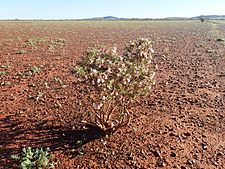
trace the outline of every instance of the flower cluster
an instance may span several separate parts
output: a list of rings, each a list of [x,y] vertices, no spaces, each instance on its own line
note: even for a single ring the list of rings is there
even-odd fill
[[[78,62],[78,65],[75,69],[76,74],[81,82],[83,82],[95,91],[96,97],[95,101],[93,105],[95,109],[100,110],[106,104],[112,107],[118,107],[119,114],[124,113],[124,107],[128,107],[131,102],[136,100],[140,96],[144,95],[148,95],[149,91],[151,87],[154,82],[154,78],[156,69],[156,65],[152,64],[152,55],[154,52],[151,41],[145,38],[141,38],[133,42],[131,42],[126,46],[122,55],[119,55],[115,46],[113,48],[107,49],[103,47],[95,49],[97,48],[88,49],[84,57]],[[109,108],[103,111],[112,111],[114,108]]]

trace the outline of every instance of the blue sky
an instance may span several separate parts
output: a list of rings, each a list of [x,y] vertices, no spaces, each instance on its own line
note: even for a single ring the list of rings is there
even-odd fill
[[[112,16],[132,18],[158,18],[179,16],[180,17],[190,17],[200,15],[216,14],[221,15],[225,15],[225,0],[0,0],[0,19],[66,19],[73,19],[88,18],[104,16]]]

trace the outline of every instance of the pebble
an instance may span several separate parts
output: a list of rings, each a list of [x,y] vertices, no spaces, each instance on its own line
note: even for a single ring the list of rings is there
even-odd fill
[[[202,137],[204,138],[208,137],[207,136],[203,134]]]
[[[195,164],[195,160],[192,160],[188,159],[186,163],[189,165]]]
[[[11,95],[9,99],[11,101],[17,100],[16,99],[16,97],[12,95]]]
[[[176,150],[176,148],[172,146],[169,148],[172,150]]]
[[[225,39],[219,38],[216,40],[219,42],[224,42],[225,40]]]
[[[128,159],[129,160],[133,160],[133,157],[132,156],[128,156],[127,160]]]
[[[223,156],[225,155],[221,152],[219,152],[218,151],[217,156]]]
[[[202,143],[202,148],[203,150],[207,150],[207,145],[204,143]]]
[[[199,158],[199,157],[198,153],[196,153],[195,152],[194,157],[197,161]]]
[[[169,136],[179,136],[175,133],[170,133]]]
[[[191,134],[190,132],[186,132],[182,134],[187,137],[192,135]]]
[[[155,157],[160,157],[161,155],[162,154],[158,151],[154,151],[153,153]]]
[[[176,157],[178,155],[174,152],[171,152],[170,156],[172,157]]]
[[[160,158],[158,161],[157,165],[160,167],[165,167],[166,166],[165,159],[164,158]]]

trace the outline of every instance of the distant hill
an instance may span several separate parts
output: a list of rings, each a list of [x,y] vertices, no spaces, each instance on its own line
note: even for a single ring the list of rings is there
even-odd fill
[[[199,15],[201,16],[189,17],[191,18],[185,17],[170,17],[162,18],[165,20],[200,20],[201,18],[207,20],[218,20],[225,19],[225,15]]]
[[[102,17],[98,17],[87,19],[88,20],[120,20],[123,18],[120,18],[112,16],[106,16]]]
[[[96,17],[95,18],[81,19],[84,20],[101,20],[106,21],[123,20],[156,20],[154,19],[158,20],[200,20],[201,18],[207,20],[219,20],[224,19],[225,21],[225,15],[199,15],[201,16],[189,17],[191,18],[185,17],[169,17],[158,19],[156,18],[152,19],[153,18],[121,18],[113,16]]]
[[[167,17],[162,19],[167,20],[185,20],[190,18],[184,17]]]
[[[224,19],[225,21],[225,15],[199,15],[201,16],[189,17],[191,18],[185,17],[168,17],[160,19],[159,20],[200,20],[202,18],[206,20],[219,20]],[[103,17],[97,17],[85,19],[86,20],[155,20],[151,18],[121,18],[113,16],[105,16]],[[158,20],[159,19],[155,18],[156,19]]]
[[[112,16],[96,17],[92,18],[76,19],[0,19],[0,21],[4,20],[9,21],[20,21],[39,20],[71,20],[98,20],[109,21],[126,20],[158,20],[198,20],[202,19],[207,20],[225,20],[225,15],[199,15],[201,16],[189,17],[174,17],[156,18],[123,18]]]
[[[201,19],[202,18],[208,20],[218,20],[225,19],[225,15],[200,15],[202,16],[198,16],[190,18],[191,19]]]

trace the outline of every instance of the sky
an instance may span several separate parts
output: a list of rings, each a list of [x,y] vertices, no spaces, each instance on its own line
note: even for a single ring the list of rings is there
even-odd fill
[[[98,17],[109,16],[113,16],[125,18],[153,18],[176,17],[190,17],[202,15],[225,15],[225,0],[0,0],[0,19],[78,19]]]

